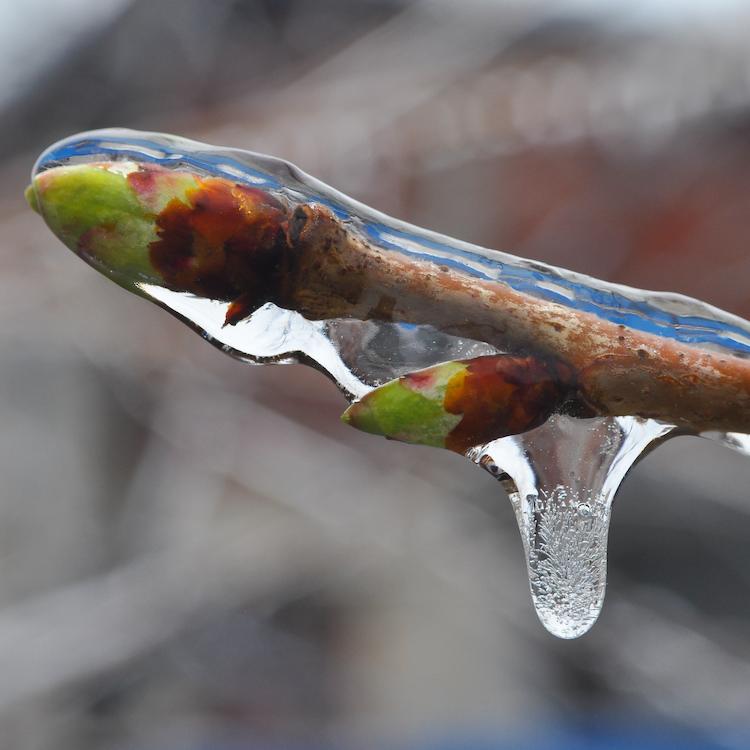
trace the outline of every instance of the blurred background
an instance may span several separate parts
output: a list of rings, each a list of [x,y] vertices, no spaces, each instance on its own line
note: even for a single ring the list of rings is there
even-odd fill
[[[627,284],[683,292],[750,318],[748,230],[750,210],[750,6],[741,0],[521,1],[499,0],[30,0],[0,1],[0,750],[351,750],[476,750],[592,748],[749,748],[750,740],[750,462],[727,449],[695,438],[675,438],[634,468],[618,496],[611,529],[609,597],[598,625],[579,642],[558,641],[544,631],[532,611],[514,514],[499,484],[457,455],[369,438],[339,423],[344,401],[331,383],[306,367],[247,367],[226,358],[168,315],[117,288],[66,251],[21,200],[34,158],[51,141],[81,130],[112,125],[164,131],[281,156],[354,197],[396,216],[471,241]]]

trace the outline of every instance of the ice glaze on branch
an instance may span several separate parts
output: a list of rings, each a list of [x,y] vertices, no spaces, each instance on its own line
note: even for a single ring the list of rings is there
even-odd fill
[[[627,328],[586,313],[518,292],[503,283],[466,276],[446,266],[415,261],[383,251],[343,224],[325,206],[299,206],[290,225],[286,267],[279,298],[280,305],[297,310],[310,319],[349,317],[432,325],[444,331],[489,342],[501,350],[565,362],[572,371],[582,409],[590,414],[644,416],[672,423],[692,432],[711,430],[750,432],[750,360],[702,349]]]
[[[510,356],[537,364],[528,370],[556,378],[557,386],[539,404],[539,418],[551,409],[578,416],[641,416],[671,423],[686,431],[750,432],[750,325],[700,303],[683,299],[690,311],[682,317],[665,311],[663,298],[607,284],[436,236],[386,218],[337,194],[282,163],[247,154],[242,158],[276,172],[251,171],[254,184],[238,176],[230,180],[219,157],[190,157],[191,143],[162,136],[161,147],[184,149],[161,164],[151,155],[135,160],[140,145],[129,146],[128,159],[106,153],[121,131],[100,141],[90,137],[56,146],[39,163],[27,199],[62,240],[93,267],[139,295],[149,285],[227,302],[226,324],[235,325],[268,301],[313,321],[345,318],[432,326],[440,331],[487,343]],[[516,376],[512,361],[498,360],[493,376],[499,381]],[[109,159],[79,161],[93,150]],[[516,424],[520,429],[537,421],[530,415]],[[78,160],[65,165],[61,156],[72,152]],[[238,165],[241,152],[230,152]]]

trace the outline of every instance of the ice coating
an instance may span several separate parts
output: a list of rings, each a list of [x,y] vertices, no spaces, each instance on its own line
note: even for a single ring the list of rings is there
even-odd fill
[[[522,434],[502,438],[467,452],[469,458],[498,478],[505,477],[524,546],[533,601],[539,618],[549,631],[562,638],[577,638],[589,629],[600,613],[606,589],[606,557],[608,533],[614,496],[628,470],[650,448],[667,437],[674,427],[656,421],[630,417],[599,417],[582,420],[555,414],[538,428]]]
[[[353,222],[373,245],[403,257],[450,268],[470,277],[501,282],[515,291],[592,315],[625,327],[694,346],[712,348],[736,356],[750,356],[750,326],[746,321],[699,301],[675,294],[646,292],[600,281],[581,275],[493,250],[484,249],[397,221],[347,197],[281,160],[240,150],[217,148],[174,136],[114,129],[81,134],[56,143],[41,155],[34,168],[35,176],[49,169],[64,165],[105,161],[157,165],[175,170],[186,169],[201,174],[215,175],[288,198],[293,202],[314,203],[329,207],[335,216],[345,222]]]
[[[355,427],[400,440],[450,448],[508,480],[527,558],[533,598],[542,622],[557,635],[574,638],[590,627],[600,610],[606,582],[606,543],[612,499],[627,470],[647,449],[673,431],[703,434],[745,451],[750,424],[750,323],[705,304],[682,296],[631,289],[471,245],[399,222],[356,202],[280,160],[243,151],[217,148],[167,135],[108,130],[77,135],[53,145],[37,161],[28,198],[58,236],[89,264],[125,287],[171,311],[223,350],[248,363],[302,362],[327,372],[353,404],[344,416]]]

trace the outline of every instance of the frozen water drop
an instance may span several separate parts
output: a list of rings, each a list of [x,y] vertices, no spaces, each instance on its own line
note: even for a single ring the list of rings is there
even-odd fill
[[[575,638],[586,632],[598,617],[603,603],[606,586],[606,554],[611,505],[601,498],[581,503],[576,492],[561,486],[539,498],[533,509],[534,523],[530,530],[527,546],[528,565],[532,597],[539,619],[551,633],[562,638]]]
[[[539,428],[520,435],[503,438],[469,451],[468,457],[481,465],[487,465],[486,455],[512,479],[511,500],[517,520],[526,557],[532,599],[539,619],[552,634],[562,638],[574,638],[584,634],[595,622],[602,608],[606,587],[608,535],[613,498],[628,470],[654,443],[668,434],[674,428],[660,422],[632,417],[581,419],[555,415]]]

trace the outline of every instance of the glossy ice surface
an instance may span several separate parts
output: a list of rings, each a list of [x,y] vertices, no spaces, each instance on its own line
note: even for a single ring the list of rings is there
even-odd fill
[[[62,240],[92,266],[126,288],[168,309],[221,349],[246,362],[307,363],[328,373],[352,404],[343,417],[355,427],[400,440],[447,448],[461,453],[506,482],[521,531],[534,603],[544,626],[559,637],[575,637],[586,631],[600,614],[606,583],[606,547],[612,500],[628,469],[653,445],[674,431],[704,432],[743,451],[750,422],[750,323],[708,305],[677,295],[634,290],[464,243],[396,221],[344,196],[283,161],[238,150],[217,148],[171,136],[111,129],[78,135],[51,146],[36,163],[29,201]]]

